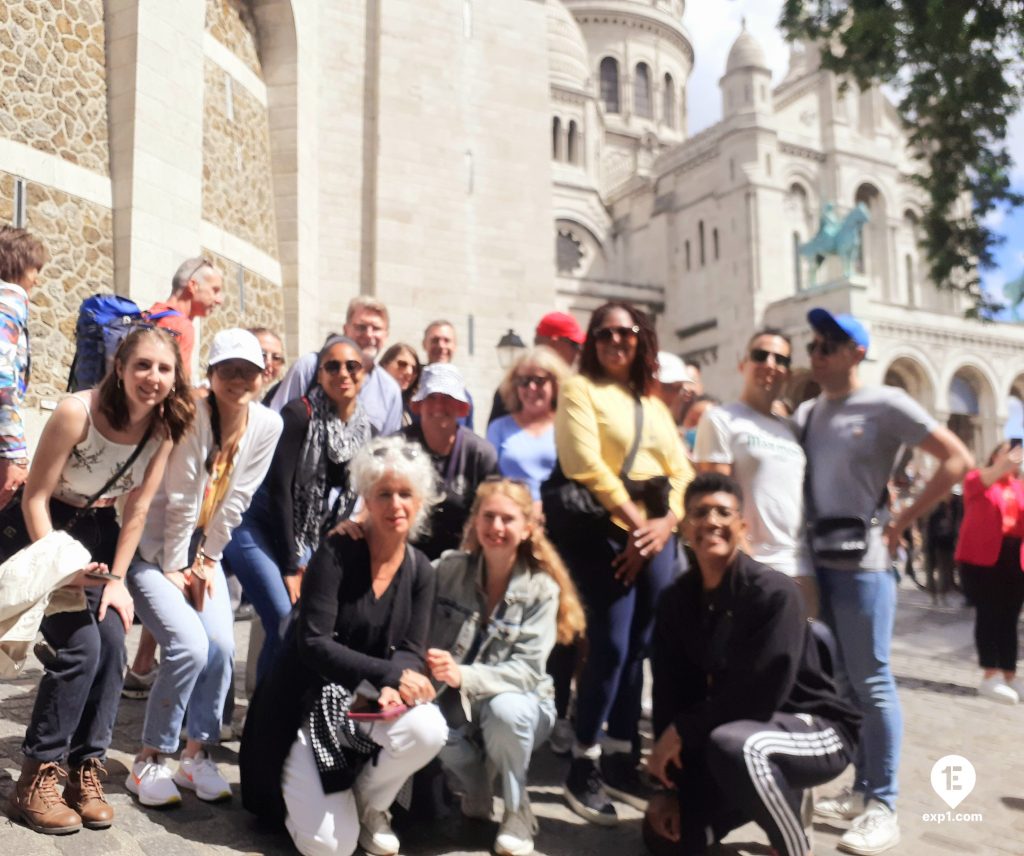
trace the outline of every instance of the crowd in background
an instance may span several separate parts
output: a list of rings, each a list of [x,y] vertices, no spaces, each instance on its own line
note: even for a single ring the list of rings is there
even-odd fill
[[[566,312],[546,313],[495,392],[486,426],[460,371],[456,329],[445,319],[427,325],[421,345],[391,343],[388,307],[370,296],[352,299],[342,326],[318,351],[286,358],[280,336],[268,328],[222,330],[212,338],[203,378],[190,378],[195,321],[222,303],[223,276],[205,257],[186,260],[172,278],[171,295],[119,343],[101,386],[66,397],[49,418],[29,466],[22,411],[29,377],[28,300],[46,250],[26,231],[0,226],[0,498],[7,520],[24,520],[22,544],[7,543],[5,559],[62,531],[86,549],[90,559],[68,583],[86,594],[78,609],[48,613],[41,623],[43,676],[25,738],[14,809],[31,828],[50,835],[111,826],[115,817],[101,784],[120,697],[147,699],[145,721],[125,787],[144,807],[180,804],[183,788],[212,803],[233,795],[208,748],[233,731],[236,588],[258,617],[249,652],[252,690],[241,735],[242,800],[263,821],[284,826],[301,853],[398,853],[393,804],[409,809],[435,789],[414,784],[440,777],[466,817],[491,821],[495,796],[502,798],[496,853],[531,854],[537,828],[527,793],[530,756],[543,743],[570,758],[563,791],[570,808],[592,823],[615,825],[617,800],[645,810],[644,840],[655,853],[697,854],[741,824],[756,820],[779,854],[807,856],[810,813],[850,822],[839,846],[850,853],[882,853],[900,840],[896,809],[902,719],[889,659],[898,582],[897,558],[923,531],[929,588],[940,603],[959,579],[976,608],[982,695],[1013,704],[1024,694],[1016,669],[1016,629],[1023,600],[1021,444],[1003,443],[980,469],[959,440],[900,389],[863,385],[858,374],[871,338],[859,319],[818,308],[809,313],[811,370],[822,394],[795,407],[782,398],[793,362],[792,343],[782,330],[759,329],[744,346],[739,400],[724,404],[704,390],[698,366],[660,349],[651,317],[629,303],[611,302],[594,309],[584,328]],[[893,503],[910,449],[934,458],[933,473]],[[810,791],[853,763],[853,786],[810,806]],[[145,627],[134,661],[126,670],[125,635],[137,617]],[[644,663],[653,661],[653,709],[644,700]],[[654,745],[645,753],[641,723],[652,716]]]

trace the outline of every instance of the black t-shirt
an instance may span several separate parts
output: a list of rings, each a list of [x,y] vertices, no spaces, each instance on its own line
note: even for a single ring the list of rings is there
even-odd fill
[[[458,548],[462,539],[462,533],[479,484],[489,476],[499,475],[497,452],[489,442],[463,427],[459,427],[452,453],[446,457],[429,452],[420,424],[404,427],[401,432],[408,440],[420,443],[430,454],[436,470],[443,481],[444,500],[432,512],[429,531],[412,543],[431,559],[437,559],[445,550]]]

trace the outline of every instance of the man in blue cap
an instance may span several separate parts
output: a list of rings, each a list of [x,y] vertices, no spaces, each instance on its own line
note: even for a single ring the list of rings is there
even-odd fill
[[[820,396],[799,406],[795,418],[807,458],[805,506],[811,549],[820,588],[821,617],[833,629],[838,645],[837,679],[864,715],[853,788],[817,803],[814,810],[821,816],[853,821],[839,842],[839,849],[854,854],[878,854],[896,845],[900,837],[895,808],[902,716],[889,661],[896,603],[897,575],[893,560],[901,533],[942,498],[974,463],[963,443],[900,388],[862,385],[858,371],[870,345],[869,333],[857,318],[815,307],[807,315],[815,336],[808,346],[813,379],[822,387]],[[914,501],[896,514],[890,511],[887,484],[898,455],[904,447],[918,447],[938,460],[938,467]]]

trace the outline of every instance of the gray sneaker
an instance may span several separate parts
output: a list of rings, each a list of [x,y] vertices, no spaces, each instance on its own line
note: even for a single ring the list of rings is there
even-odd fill
[[[126,675],[121,694],[125,699],[143,700],[147,698],[156,678],[159,666],[158,662],[149,672],[142,674],[137,673],[130,668]]]
[[[832,797],[821,799],[814,804],[814,814],[820,817],[845,820],[851,820],[863,814],[866,808],[865,794],[845,787],[841,792]]]
[[[506,811],[502,821],[495,841],[494,850],[500,856],[530,856],[534,851],[534,845],[533,836],[537,833],[538,827],[530,806],[525,794],[523,794],[521,807],[516,812]]]

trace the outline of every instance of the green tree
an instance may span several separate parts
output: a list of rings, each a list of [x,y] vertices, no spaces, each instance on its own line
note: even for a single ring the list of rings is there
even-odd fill
[[[912,152],[923,166],[914,181],[928,193],[930,204],[921,220],[932,279],[941,287],[965,291],[975,299],[973,314],[985,315],[994,305],[986,301],[980,289],[979,268],[993,267],[993,249],[1003,240],[986,226],[985,218],[995,207],[1020,205],[1024,198],[1012,189],[1010,179],[1011,158],[1006,146],[1007,124],[1022,102],[1021,60],[1024,31],[1024,2],[1009,0],[786,0],[780,24],[790,39],[806,39],[822,45],[822,66],[863,87],[888,83],[898,95],[897,109],[905,124]],[[971,200],[968,213],[960,201],[966,193]]]

